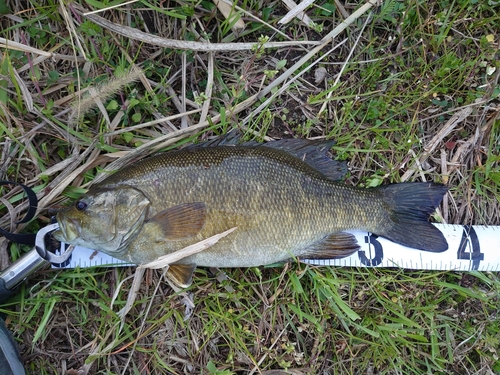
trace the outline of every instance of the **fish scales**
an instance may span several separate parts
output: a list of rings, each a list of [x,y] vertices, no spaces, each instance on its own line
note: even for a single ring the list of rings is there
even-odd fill
[[[438,252],[446,250],[448,245],[440,232],[427,221],[447,190],[444,185],[432,183],[412,183],[387,185],[372,189],[362,189],[346,185],[333,180],[338,175],[336,164],[325,156],[332,142],[313,142],[305,140],[289,140],[272,142],[262,146],[231,146],[199,147],[160,154],[133,164],[113,174],[94,186],[70,207],[56,215],[61,227],[55,235],[59,240],[99,250],[121,259],[139,264],[149,263],[160,257],[232,228],[238,228],[213,246],[170,266],[171,277],[181,286],[189,285],[195,266],[224,267],[247,267],[274,263],[294,258],[340,258],[350,255],[359,248],[354,236],[345,231],[358,229],[369,231],[409,247]]]
[[[318,241],[330,233],[360,227],[361,223],[373,229],[373,224],[366,225],[367,222],[377,223],[383,221],[383,212],[376,207],[377,195],[375,191],[356,189],[359,201],[353,202],[349,199],[353,189],[325,179],[322,175],[295,158],[290,158],[285,151],[260,148],[228,147],[207,148],[191,151],[175,151],[147,159],[139,168],[133,167],[112,176],[97,186],[111,188],[122,185],[133,185],[144,193],[151,201],[151,216],[167,208],[188,202],[204,202],[207,207],[207,217],[205,227],[196,237],[173,243],[170,251],[178,250],[188,245],[236,226],[237,230],[214,246],[186,260],[202,266],[219,267],[245,267],[278,262],[301,254],[308,244]],[[152,261],[164,254],[165,250],[143,243],[151,249],[140,254],[127,254],[128,260],[140,263]],[[374,207],[368,212],[365,207]]]

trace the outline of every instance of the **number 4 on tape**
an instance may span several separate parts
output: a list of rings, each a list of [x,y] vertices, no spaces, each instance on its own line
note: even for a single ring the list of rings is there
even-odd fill
[[[457,255],[457,259],[462,260],[472,260],[472,265],[471,269],[475,270],[479,269],[480,260],[484,260],[484,254],[481,252],[479,240],[476,232],[472,226],[464,226],[461,241],[458,250]]]

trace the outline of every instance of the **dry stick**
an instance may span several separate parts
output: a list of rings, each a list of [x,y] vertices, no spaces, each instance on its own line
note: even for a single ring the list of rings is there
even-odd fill
[[[126,37],[162,47],[184,50],[209,52],[210,51],[233,51],[250,50],[255,47],[258,43],[207,43],[191,41],[184,41],[164,38],[155,36],[127,26],[116,24],[96,15],[87,15],[86,17],[96,24],[109,30]],[[262,44],[262,48],[279,48],[292,46],[311,45],[317,45],[321,43],[316,41],[291,41],[287,42],[269,42]]]
[[[472,111],[472,107],[467,106],[452,116],[447,122],[431,140],[424,148],[424,151],[421,155],[419,159],[415,161],[411,167],[405,172],[401,179],[401,182],[405,182],[413,175],[415,171],[415,167],[418,163],[419,165],[426,161],[428,157],[432,154],[439,144],[452,130],[469,116]]]
[[[447,183],[449,176],[449,174],[447,168],[447,153],[445,149],[443,149],[445,148],[441,149],[441,169],[442,179],[445,184]],[[448,194],[443,195],[442,206],[442,213],[444,222],[446,223],[448,222],[449,214]]]
[[[187,112],[186,103],[186,89],[187,79],[186,75],[187,69],[187,56],[185,50],[181,55],[182,64],[181,87],[181,113],[185,113]],[[190,125],[192,125],[189,120],[187,116],[183,116],[181,119],[181,128],[186,128]]]

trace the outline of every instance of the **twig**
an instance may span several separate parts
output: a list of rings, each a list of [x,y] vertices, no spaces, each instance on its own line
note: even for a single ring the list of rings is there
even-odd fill
[[[449,176],[449,174],[447,168],[447,153],[445,149],[443,149],[445,148],[441,149],[441,172],[442,178],[444,183],[447,184]],[[443,219],[445,223],[448,222],[449,214],[448,194],[443,195],[442,205],[442,209]]]

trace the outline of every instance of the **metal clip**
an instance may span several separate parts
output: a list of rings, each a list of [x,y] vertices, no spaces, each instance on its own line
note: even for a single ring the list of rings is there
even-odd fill
[[[55,264],[59,264],[63,263],[69,259],[74,248],[73,244],[64,250],[61,255],[57,255],[54,251],[60,249],[47,249],[47,237],[55,230],[59,229],[59,223],[55,223],[47,226],[43,228],[37,233],[35,245],[36,250],[39,255],[44,259],[50,262]]]

